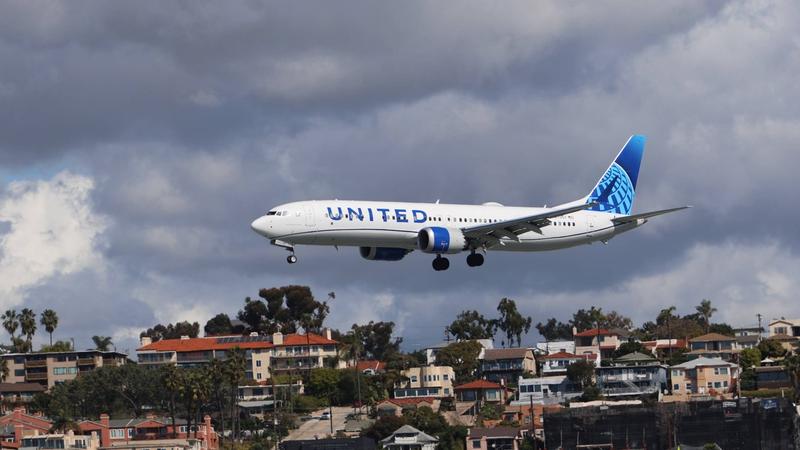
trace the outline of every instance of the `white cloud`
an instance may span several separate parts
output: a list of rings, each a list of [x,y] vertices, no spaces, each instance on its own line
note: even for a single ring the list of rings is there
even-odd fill
[[[94,186],[93,179],[68,172],[61,172],[49,180],[29,181],[17,181],[10,183],[4,195],[0,200],[0,220],[9,224],[9,231],[0,238],[0,307],[10,307],[20,302],[26,289],[46,281],[50,276],[71,274],[84,270],[104,270],[105,264],[101,253],[102,247],[101,235],[106,228],[108,220],[93,211],[90,194]]]

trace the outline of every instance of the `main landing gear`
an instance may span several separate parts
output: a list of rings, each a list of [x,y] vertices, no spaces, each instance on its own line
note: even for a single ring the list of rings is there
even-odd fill
[[[297,258],[294,253],[293,253],[286,257],[287,263],[292,264],[296,263],[297,262]]]
[[[483,265],[484,261],[484,257],[482,254],[473,252],[469,255],[468,255],[466,260],[469,267],[477,267]]]
[[[440,256],[442,255],[437,255],[437,257],[433,260],[432,265],[433,269],[436,271],[440,271],[447,270],[449,267],[449,260],[446,258]]]

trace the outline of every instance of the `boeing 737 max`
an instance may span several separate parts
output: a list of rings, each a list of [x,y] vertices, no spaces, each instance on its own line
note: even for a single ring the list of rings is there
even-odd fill
[[[617,235],[643,225],[651,217],[683,209],[688,206],[631,215],[640,165],[644,150],[645,136],[635,135],[630,137],[608,169],[587,196],[578,200],[552,207],[509,207],[493,202],[475,205],[328,200],[301,201],[277,206],[251,223],[251,228],[275,245],[291,251],[286,260],[291,264],[297,261],[294,250],[297,245],[358,246],[362,257],[369,260],[398,261],[413,250],[436,255],[432,265],[436,271],[448,269],[449,261],[444,255],[468,252],[467,263],[469,267],[482,266],[486,251],[540,251],[561,249],[598,241],[605,242]]]

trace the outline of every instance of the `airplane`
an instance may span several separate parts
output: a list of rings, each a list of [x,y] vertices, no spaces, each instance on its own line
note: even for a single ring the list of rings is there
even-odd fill
[[[597,242],[607,243],[611,238],[645,224],[650,218],[688,208],[684,206],[631,215],[646,137],[634,134],[627,141],[606,171],[586,197],[552,207],[513,207],[491,202],[476,205],[452,204],[330,200],[299,201],[276,206],[251,223],[251,228],[260,235],[269,239],[271,244],[289,250],[288,263],[296,264],[295,245],[356,246],[364,259],[378,261],[398,261],[414,250],[436,256],[432,263],[434,271],[449,269],[448,255],[467,252],[466,262],[469,267],[482,266],[487,251],[537,251],[556,250]]]

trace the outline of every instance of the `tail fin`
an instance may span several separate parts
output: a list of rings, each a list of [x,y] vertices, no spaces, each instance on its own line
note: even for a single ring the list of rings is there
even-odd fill
[[[597,184],[586,198],[586,203],[597,202],[597,204],[587,210],[629,215],[631,214],[640,165],[644,151],[645,136],[639,135],[632,135]]]

